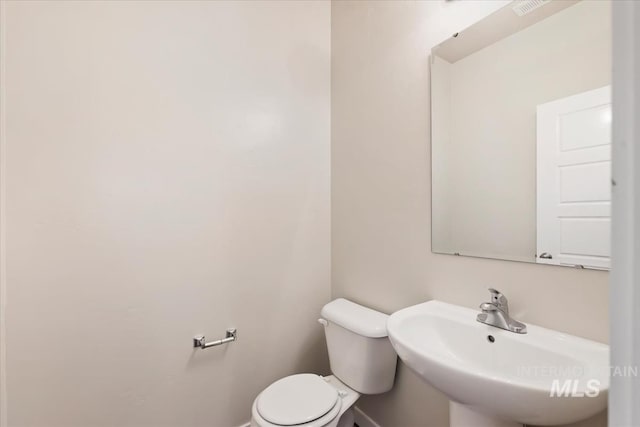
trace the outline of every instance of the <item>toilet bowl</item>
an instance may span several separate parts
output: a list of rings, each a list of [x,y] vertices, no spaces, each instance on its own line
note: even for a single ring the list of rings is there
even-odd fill
[[[252,406],[252,427],[272,427],[293,426],[316,427],[353,427],[353,415],[351,408],[360,396],[358,392],[349,388],[334,376],[323,377],[318,375],[305,373],[289,376],[276,381],[259,394]]]
[[[324,306],[321,312],[322,318],[318,320],[324,327],[331,371],[333,375],[325,377],[310,373],[296,374],[277,380],[262,391],[253,402],[251,423],[251,427],[279,427],[286,426],[309,427],[353,427],[354,417],[351,408],[362,394],[379,394],[389,391],[394,384],[397,356],[388,339],[386,328],[387,315],[344,299],[337,299]]]

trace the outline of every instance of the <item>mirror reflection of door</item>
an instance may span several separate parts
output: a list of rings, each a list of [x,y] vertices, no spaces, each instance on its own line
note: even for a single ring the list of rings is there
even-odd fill
[[[433,48],[430,57],[432,228],[432,251],[438,253],[509,260],[561,266],[608,269],[610,244],[610,102],[612,33],[611,22],[611,0],[575,0],[540,2],[534,7],[522,11],[522,2],[515,0]]]
[[[585,92],[539,105],[537,109],[537,263],[579,266],[594,268],[610,268],[611,154],[611,87],[607,86],[602,88]]]

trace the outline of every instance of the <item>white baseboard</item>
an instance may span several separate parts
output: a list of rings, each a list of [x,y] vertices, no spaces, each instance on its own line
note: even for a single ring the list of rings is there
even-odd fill
[[[352,409],[354,410],[355,422],[359,427],[382,427],[378,424],[358,407],[356,406]]]

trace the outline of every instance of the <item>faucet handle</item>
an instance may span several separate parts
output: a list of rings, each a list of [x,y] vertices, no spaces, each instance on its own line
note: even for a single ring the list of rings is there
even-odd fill
[[[506,296],[499,291],[493,288],[488,288],[488,289],[491,294],[491,302],[499,306],[503,311],[508,312],[508,301],[506,297]]]
[[[491,302],[497,302],[498,299],[502,296],[503,296],[502,293],[494,288],[488,288],[488,289],[491,294]]]

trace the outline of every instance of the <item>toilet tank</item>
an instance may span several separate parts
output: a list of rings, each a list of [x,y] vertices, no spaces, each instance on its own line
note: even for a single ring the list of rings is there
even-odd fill
[[[351,388],[363,394],[377,394],[389,391],[393,386],[396,368],[397,356],[388,339],[386,325],[387,315],[341,298],[326,304],[320,313],[324,319],[326,339],[331,370],[334,375]]]

